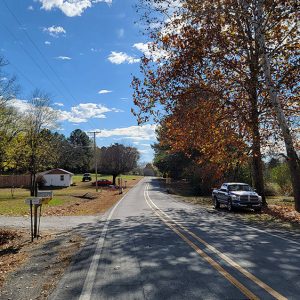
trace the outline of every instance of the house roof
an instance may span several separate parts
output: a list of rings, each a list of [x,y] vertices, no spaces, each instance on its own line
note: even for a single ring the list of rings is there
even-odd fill
[[[68,174],[73,176],[74,174],[70,172],[63,169],[56,168],[56,169],[49,170],[44,172],[40,173],[40,175],[57,175]]]

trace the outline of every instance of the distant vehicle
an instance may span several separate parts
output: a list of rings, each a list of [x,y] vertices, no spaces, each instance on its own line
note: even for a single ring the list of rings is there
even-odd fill
[[[110,180],[104,179],[99,179],[101,180],[97,180],[97,185],[100,186],[105,186],[112,185],[112,182]],[[96,184],[96,182],[93,182],[92,185],[95,186]]]
[[[89,173],[84,173],[82,178],[82,182],[89,181],[93,180],[92,179],[91,174]]]
[[[257,194],[252,188],[252,187],[247,184],[243,183],[224,183],[220,189],[213,189],[212,196],[214,204],[214,208],[219,208],[221,204],[226,204],[228,211],[232,211],[235,208],[253,208],[256,212],[260,212],[262,208],[262,197]]]

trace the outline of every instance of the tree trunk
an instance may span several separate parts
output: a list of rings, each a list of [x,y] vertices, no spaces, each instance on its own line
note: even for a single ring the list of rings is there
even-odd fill
[[[258,46],[256,45],[249,53],[250,59],[249,63],[250,75],[248,86],[248,91],[250,99],[251,108],[250,115],[250,124],[252,139],[252,171],[253,185],[257,192],[262,198],[262,202],[263,206],[267,206],[264,187],[264,180],[262,163],[261,144],[261,139],[259,127],[260,123],[259,120],[258,97],[258,90],[259,82],[258,78],[259,62]]]
[[[116,185],[116,179],[117,175],[113,175],[113,185]]]
[[[255,101],[252,101],[252,109],[251,115],[252,123],[251,130],[252,128],[252,168],[253,180],[253,184],[257,192],[262,198],[262,202],[263,206],[267,206],[267,205],[264,188],[264,181],[262,164],[261,145],[259,129],[259,123],[258,116],[257,103],[253,103]]]
[[[31,181],[30,194],[32,197],[37,196],[37,190],[36,175],[33,171],[31,174]]]
[[[263,15],[262,6],[262,0],[258,0],[257,5],[257,17],[256,21],[254,25],[256,30],[256,36],[261,52],[263,65],[263,69],[265,78],[266,85],[269,92],[271,103],[274,109],[277,120],[282,133],[286,149],[287,154],[287,158],[291,176],[294,196],[295,204],[295,210],[300,212],[300,164],[298,156],[294,147],[291,133],[279,100],[277,96],[277,93],[272,82],[271,70],[269,57],[268,57],[264,34],[262,30]]]

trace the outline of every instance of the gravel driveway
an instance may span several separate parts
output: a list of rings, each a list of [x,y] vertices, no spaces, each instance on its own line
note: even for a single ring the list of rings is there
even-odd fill
[[[40,226],[40,231],[48,229],[54,230],[56,229],[61,230],[71,229],[79,226],[85,224],[90,224],[100,220],[103,215],[99,215],[95,216],[49,216],[41,217]],[[30,217],[14,217],[0,216],[0,227],[2,228],[6,227],[11,228],[30,228]]]

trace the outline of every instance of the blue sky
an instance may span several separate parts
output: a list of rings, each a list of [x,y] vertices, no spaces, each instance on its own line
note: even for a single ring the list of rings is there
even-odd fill
[[[150,146],[155,140],[155,124],[148,124],[138,127],[135,117],[131,115],[130,110],[133,105],[130,85],[132,74],[139,75],[139,59],[143,53],[147,53],[147,41],[142,34],[142,28],[134,22],[140,20],[134,7],[135,1],[130,0],[0,0],[0,55],[5,57],[10,63],[5,72],[16,74],[22,89],[15,102],[20,109],[26,108],[26,100],[34,88],[39,88],[51,94],[54,108],[59,111],[61,132],[67,136],[72,130],[79,128],[85,131],[102,130],[97,139],[98,146],[106,146],[116,142],[134,146],[140,150],[142,156],[141,161],[151,161],[153,157],[153,152]]]

